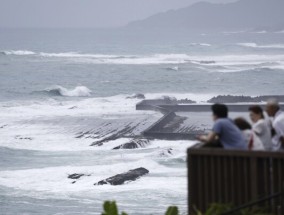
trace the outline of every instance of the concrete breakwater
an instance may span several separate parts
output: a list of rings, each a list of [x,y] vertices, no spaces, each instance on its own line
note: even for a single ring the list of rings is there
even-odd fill
[[[204,133],[205,129],[197,126],[190,120],[191,116],[198,112],[200,113],[205,112],[211,112],[211,104],[196,104],[192,102],[187,102],[175,100],[156,99],[154,100],[144,100],[140,102],[136,105],[136,110],[150,110],[159,111],[165,115],[142,133],[147,137],[161,139],[167,139],[174,140],[183,139],[194,140],[197,134]],[[231,103],[227,105],[230,112],[244,113],[248,111],[249,106],[253,105],[253,103]],[[241,102],[243,97],[237,97],[236,102]],[[265,104],[258,104],[264,108]],[[284,104],[281,104],[281,108],[284,109]],[[265,99],[269,98],[269,96],[265,96]],[[249,100],[245,96],[245,101]],[[277,96],[282,99],[282,96]],[[228,98],[232,101],[231,97]],[[251,99],[254,100],[254,98]],[[209,129],[209,127],[206,128]]]
[[[211,114],[211,104],[209,100],[202,103],[197,103],[189,99],[178,100],[170,97],[166,97],[161,99],[154,99],[150,100],[145,99],[136,104],[136,110],[142,110],[136,114],[127,116],[92,120],[85,126],[86,128],[76,133],[76,138],[94,139],[92,146],[101,146],[105,144],[121,138],[127,138],[129,139],[112,147],[112,149],[127,149],[145,147],[146,142],[145,141],[153,139],[180,140],[195,140],[196,135],[203,133],[211,129],[212,125]],[[241,115],[247,118],[249,105],[258,104],[264,108],[265,102],[260,103],[254,102],[255,97],[239,96],[220,96],[215,98],[220,99],[224,99],[224,103],[227,104],[232,118],[237,117]],[[264,96],[263,100],[275,96]],[[280,105],[284,110],[284,102]],[[282,96],[276,97],[281,101]],[[227,100],[236,102],[226,103]],[[248,99],[253,101],[248,103]],[[146,113],[142,111],[151,111]]]

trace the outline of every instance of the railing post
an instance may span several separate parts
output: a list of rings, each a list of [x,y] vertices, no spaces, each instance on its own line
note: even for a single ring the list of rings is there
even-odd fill
[[[256,199],[258,198],[257,189],[257,177],[258,173],[257,168],[257,158],[255,157],[251,157],[250,162],[251,171],[250,174],[250,185],[251,187],[250,191],[251,199]]]

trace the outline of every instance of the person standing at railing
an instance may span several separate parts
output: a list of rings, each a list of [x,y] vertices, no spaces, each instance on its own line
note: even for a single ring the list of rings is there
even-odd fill
[[[263,144],[261,140],[254,131],[253,129],[252,131],[252,126],[243,118],[241,117],[237,117],[239,118],[234,119],[234,122],[237,126],[242,132],[245,138],[247,144],[248,150],[263,150],[265,149]]]
[[[248,149],[246,141],[241,131],[240,130],[228,116],[228,109],[226,105],[222,104],[215,104],[211,106],[211,109],[213,113],[213,118],[214,124],[211,132],[207,135],[201,135],[197,137],[197,139],[203,142],[210,144],[211,144],[217,141],[216,140],[220,142],[224,149],[244,149],[244,150]]]
[[[280,108],[278,101],[276,99],[272,99],[268,101],[266,105],[266,110],[267,114],[271,117],[273,117],[272,122],[272,127],[274,131],[273,133],[272,141],[273,149],[275,150],[284,149],[284,113]]]
[[[252,129],[260,139],[262,142],[266,150],[271,150],[272,148],[272,142],[271,138],[272,138],[271,132],[271,128],[268,121],[266,120],[265,120],[263,111],[261,107],[257,105],[253,106],[250,106],[249,109],[249,114],[250,118],[253,123]]]

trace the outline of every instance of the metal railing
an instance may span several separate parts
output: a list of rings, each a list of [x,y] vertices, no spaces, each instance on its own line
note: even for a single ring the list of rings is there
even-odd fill
[[[282,190],[284,178],[284,152],[262,151],[251,151],[225,150],[221,148],[212,148],[206,147],[202,144],[199,144],[194,147],[188,149],[188,196],[189,214],[194,214],[194,207],[204,212],[209,207],[211,203],[221,203],[237,205],[244,205],[251,201],[259,199],[265,196],[270,196]],[[269,208],[269,212],[276,214],[279,209],[279,206],[283,205],[283,198],[278,197],[272,200],[259,203],[263,207]]]

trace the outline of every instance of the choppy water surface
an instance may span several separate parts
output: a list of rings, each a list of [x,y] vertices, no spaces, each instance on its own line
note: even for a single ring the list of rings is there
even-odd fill
[[[155,34],[127,33],[119,31],[69,30],[17,30],[1,29],[0,40],[0,169],[0,198],[1,214],[101,214],[103,200],[116,200],[120,209],[132,214],[163,214],[169,205],[177,205],[184,214],[187,206],[186,148],[194,144],[194,141],[175,141],[153,140],[144,148],[128,150],[111,150],[115,147],[130,140],[159,119],[163,115],[152,111],[135,111],[135,105],[140,99],[126,99],[134,93],[143,93],[148,98],[158,98],[165,95],[191,99],[201,103],[216,95],[254,95],[283,94],[284,78],[284,41],[282,33],[231,33],[197,34],[181,33]],[[120,186],[94,186],[93,184],[103,179],[139,167],[146,167],[150,173],[136,181]],[[100,146],[90,146],[93,142],[118,132],[124,132],[122,136],[114,139]],[[75,183],[66,177],[73,173],[82,173],[90,176],[81,178]],[[77,138],[84,133],[88,135]],[[126,131],[124,128],[133,128]]]

